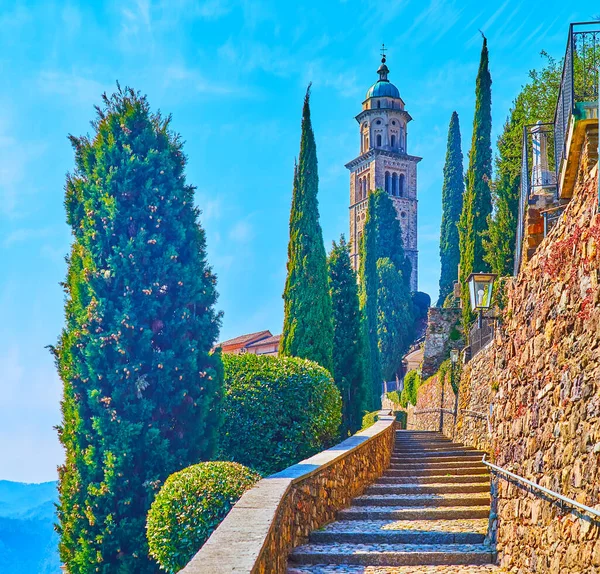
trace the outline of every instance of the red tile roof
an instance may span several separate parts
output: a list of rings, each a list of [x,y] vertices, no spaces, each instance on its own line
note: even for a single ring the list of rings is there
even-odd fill
[[[219,347],[235,345],[243,345],[247,343],[265,339],[271,337],[272,333],[268,330],[242,335],[235,338],[218,343],[215,347],[217,348]]]
[[[246,346],[249,347],[260,346],[269,344],[278,343],[279,342],[281,338],[281,334],[273,336],[272,336],[265,339],[262,339],[249,344]]]

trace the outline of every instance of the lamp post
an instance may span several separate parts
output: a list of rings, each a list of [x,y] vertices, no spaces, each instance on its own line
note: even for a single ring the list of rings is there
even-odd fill
[[[482,324],[482,314],[483,310],[489,309],[491,305],[491,301],[493,285],[497,275],[490,273],[471,273],[467,280],[472,310],[478,312],[478,327],[481,328]]]

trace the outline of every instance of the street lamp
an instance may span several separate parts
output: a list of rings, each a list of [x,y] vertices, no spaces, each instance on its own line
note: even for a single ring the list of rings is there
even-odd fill
[[[450,353],[450,357],[452,365],[455,366],[458,361],[459,355],[459,351],[456,349],[451,349]]]
[[[478,311],[478,327],[481,328],[482,320],[482,311],[490,308],[491,304],[492,293],[493,285],[497,275],[490,273],[471,273],[467,280],[469,291],[471,306],[473,311]]]

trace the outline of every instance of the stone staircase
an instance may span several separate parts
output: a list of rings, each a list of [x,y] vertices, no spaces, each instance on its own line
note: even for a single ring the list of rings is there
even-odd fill
[[[432,572],[477,573],[500,571],[494,564],[494,550],[486,541],[490,504],[490,480],[487,467],[481,463],[482,452],[452,442],[440,433],[424,431],[397,431],[395,448],[389,469],[346,509],[340,511],[335,522],[311,533],[308,544],[295,548],[290,555],[288,574],[345,573],[391,574]]]

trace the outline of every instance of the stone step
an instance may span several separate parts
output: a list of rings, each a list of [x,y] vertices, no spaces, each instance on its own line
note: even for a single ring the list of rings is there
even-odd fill
[[[365,531],[331,532],[318,530],[310,534],[309,541],[313,543],[341,543],[364,544],[476,544],[484,543],[485,534],[468,532],[460,533],[424,531],[381,531],[373,532]]]
[[[411,476],[417,478],[428,476],[461,476],[477,474],[485,477],[489,477],[489,469],[471,466],[460,468],[449,466],[434,466],[414,468],[391,467],[384,472],[383,476],[388,477],[406,477]]]
[[[386,543],[449,544],[464,543],[475,544],[484,542],[488,527],[488,519],[458,520],[436,520],[426,521],[404,520],[397,521],[381,520],[362,521],[358,520],[336,521],[310,534],[309,541],[321,543],[341,542],[346,543]]]
[[[411,483],[405,484],[397,484],[381,483],[377,482],[366,489],[365,494],[422,494],[467,493],[479,493],[490,492],[490,482],[456,483],[435,483],[424,485]]]
[[[478,468],[476,467],[488,468],[479,459],[456,460],[424,459],[426,460],[410,459],[412,460],[398,461],[390,462],[390,468],[403,469],[403,470],[439,468]]]
[[[404,456],[400,457],[392,455],[390,463],[393,464],[406,464],[450,462],[476,462],[481,463],[482,455],[478,454],[448,454],[444,453],[439,455],[422,456],[418,455],[408,457]]]
[[[430,520],[340,520],[328,524],[316,532],[325,532],[340,533],[349,532],[372,533],[392,531],[454,533],[472,533],[483,535],[487,534],[489,521],[487,518],[479,519],[459,519],[448,520],[444,519]]]
[[[449,460],[477,460],[481,461],[484,453],[480,451],[468,451],[453,450],[449,451],[439,451],[425,452],[421,451],[404,455],[401,453],[393,453],[391,459],[391,460],[400,462],[408,460],[434,459]]]
[[[416,520],[420,521],[439,520],[470,519],[488,519],[490,510],[488,501],[488,505],[466,506],[413,507],[399,506],[354,506],[338,511],[338,520]]]
[[[291,553],[290,558],[293,563],[310,564],[353,564],[365,566],[433,565],[485,564],[493,562],[494,558],[491,547],[484,544],[328,544],[307,544],[296,548]]]
[[[472,507],[477,506],[482,506],[489,510],[490,504],[490,496],[489,491],[485,493],[457,494],[366,494],[355,498],[352,503],[355,506],[382,506],[423,507],[436,507],[449,506],[453,507],[466,506]]]
[[[423,453],[423,454],[457,452],[470,454],[480,452],[471,447],[460,447],[458,448],[454,446],[440,446],[438,447],[426,447],[422,448],[418,447],[402,448],[396,447],[392,454],[397,456],[404,455],[411,455]]]
[[[449,484],[460,483],[458,484],[481,483],[484,481],[489,485],[489,477],[487,473],[458,475],[440,474],[436,474],[429,476],[416,476],[411,472],[398,476],[387,474],[395,471],[388,471],[385,475],[376,480],[374,484],[384,484],[395,485],[399,484],[416,485],[441,484]],[[403,473],[405,471],[398,471]]]
[[[365,569],[365,566],[347,565],[307,564],[297,565],[289,565],[287,574],[491,574],[499,574],[506,571],[501,568],[492,564],[478,565],[455,565],[450,567],[446,565],[406,566],[394,566],[376,567]]]

